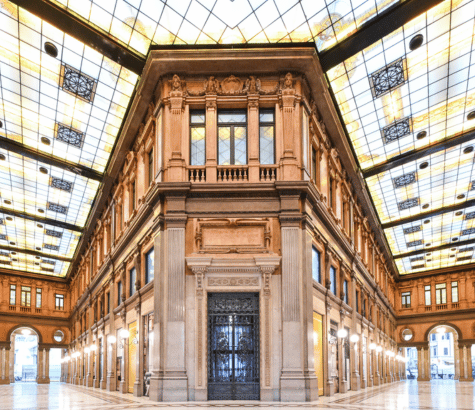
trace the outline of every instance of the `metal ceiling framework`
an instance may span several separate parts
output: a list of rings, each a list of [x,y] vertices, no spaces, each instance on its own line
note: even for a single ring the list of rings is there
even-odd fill
[[[473,105],[468,97],[453,108],[449,85],[439,86],[445,94],[445,122],[434,127],[431,123],[433,112],[442,109],[433,105],[436,80],[452,81],[452,71],[441,74],[440,59],[448,67],[466,56],[454,47],[456,38],[466,46],[467,40],[460,28],[473,26],[473,0],[372,0],[354,7],[349,0],[326,1],[272,0],[230,2],[226,0],[203,1],[199,0],[154,1],[110,0],[106,7],[98,0],[0,0],[3,31],[11,37],[0,51],[0,90],[2,101],[0,108],[0,154],[12,165],[7,171],[11,177],[10,185],[0,186],[1,212],[15,218],[16,228],[5,233],[9,240],[16,235],[47,243],[43,232],[31,232],[41,224],[64,230],[61,235],[69,241],[67,246],[49,241],[48,249],[57,247],[58,251],[48,253],[28,240],[13,240],[15,247],[0,244],[1,250],[57,260],[62,266],[51,274],[64,277],[72,265],[81,233],[92,224],[90,210],[98,192],[106,192],[112,184],[106,169],[146,56],[151,45],[251,44],[313,41],[351,143],[400,274],[412,273],[449,265],[431,265],[431,256],[425,257],[423,266],[410,257],[424,253],[467,263],[475,262],[466,254],[475,237],[454,244],[446,241],[447,232],[470,231],[472,220],[458,214],[475,206],[471,185],[465,189],[463,201],[443,197],[426,212],[423,195],[414,196],[415,186],[433,184],[434,177],[447,179],[447,173],[439,170],[445,166],[467,171],[471,161],[461,156],[474,140],[475,132],[461,120],[457,125],[447,111],[464,112]],[[68,199],[42,176],[31,179],[30,171],[42,164],[49,177],[74,188],[89,186],[81,191],[84,211],[72,222],[59,214],[72,208],[59,202]],[[48,191],[48,202],[31,195],[19,204],[4,202],[4,192],[17,190],[19,185],[37,184]],[[57,131],[58,124],[65,124],[84,138],[77,150],[52,137]],[[91,90],[85,97],[64,89],[65,69],[89,83]],[[423,77],[416,75],[423,65],[428,79],[417,91],[429,101],[424,115],[417,111],[410,86]],[[59,53],[56,63],[43,50],[44,42],[51,42]],[[57,106],[54,120],[41,109],[55,101]],[[418,36],[427,61],[412,46],[411,40]],[[39,215],[31,202],[47,207],[47,216]],[[428,52],[441,44],[447,58]],[[47,91],[48,104],[35,95],[35,90],[43,94],[43,86]],[[431,222],[432,236],[426,236],[430,229],[422,228],[427,217]],[[455,248],[466,256],[441,255]],[[427,172],[416,168],[422,161],[430,162]],[[40,143],[45,136],[53,143],[47,148]],[[12,126],[12,114],[19,116],[22,121]],[[449,182],[444,182],[436,191],[449,190]],[[427,129],[425,139],[416,139],[423,128]],[[394,180],[410,182],[397,188]],[[29,77],[23,66],[38,74]],[[462,185],[461,177],[455,176],[455,186]],[[11,253],[7,265],[15,270]],[[32,52],[42,63],[28,59]],[[27,115],[33,113],[39,117],[34,121]],[[461,71],[462,81],[471,79]],[[24,260],[23,270],[33,262]],[[437,243],[425,250],[429,242]],[[417,246],[413,252],[406,246]],[[35,268],[29,272],[44,273]],[[439,95],[439,105],[444,103]]]

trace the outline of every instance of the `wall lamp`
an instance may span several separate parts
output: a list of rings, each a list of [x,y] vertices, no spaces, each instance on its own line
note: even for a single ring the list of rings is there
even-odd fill
[[[346,329],[339,329],[337,333],[337,337],[341,339],[342,338],[343,338],[347,337],[348,333]]]
[[[357,343],[359,340],[359,336],[356,334],[354,334],[350,336],[350,342],[355,343]]]

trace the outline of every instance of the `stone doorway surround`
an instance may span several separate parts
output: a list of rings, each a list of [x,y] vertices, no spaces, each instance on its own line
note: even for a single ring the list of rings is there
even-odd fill
[[[186,262],[194,275],[194,286],[187,286],[187,311],[193,312],[191,317],[187,315],[187,327],[188,331],[194,332],[195,336],[191,342],[195,346],[188,346],[187,351],[193,354],[188,357],[190,367],[194,369],[194,386],[189,385],[195,400],[207,400],[208,395],[207,386],[207,359],[208,355],[207,326],[207,292],[259,292],[260,316],[259,322],[260,330],[260,396],[262,401],[274,400],[276,386],[271,384],[271,374],[273,370],[271,361],[272,353],[272,326],[276,326],[278,318],[274,317],[272,310],[272,275],[280,264],[281,257],[277,255],[262,255],[251,257],[241,257],[237,256],[229,257],[214,257],[208,256],[191,256],[186,258]],[[187,285],[191,283],[187,280]]]

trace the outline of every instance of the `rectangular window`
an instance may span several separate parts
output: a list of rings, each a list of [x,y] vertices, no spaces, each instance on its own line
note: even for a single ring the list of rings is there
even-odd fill
[[[246,111],[242,110],[243,111],[224,112],[218,113],[218,165],[242,165],[247,164],[247,116]]]
[[[426,306],[430,306],[431,304],[431,285],[426,285],[425,288],[425,304]]]
[[[191,111],[190,114],[190,165],[195,166],[204,166],[206,158],[205,133],[205,111]]]
[[[334,209],[334,194],[333,183],[333,179],[331,176],[329,179],[329,201],[328,201],[330,208]]]
[[[336,274],[336,270],[332,265],[330,268],[330,277],[331,285],[330,289],[332,293],[336,296],[337,291]]]
[[[30,307],[31,305],[31,287],[21,286],[21,306]]]
[[[362,314],[365,318],[366,316],[366,298],[363,298],[363,310]]]
[[[441,283],[443,284],[437,284],[435,285],[436,299],[436,304],[445,304],[447,303],[446,296],[446,283]]]
[[[55,294],[55,309],[58,310],[64,310],[64,295],[59,294]]]
[[[448,350],[448,348],[444,347],[444,354],[445,356],[449,355]]]
[[[153,248],[147,252],[145,257],[146,261],[146,270],[145,274],[146,274],[145,282],[148,283],[154,280],[154,250]]]
[[[150,186],[152,183],[154,178],[153,155],[153,148],[149,151],[148,156],[148,185]]]
[[[37,288],[36,291],[36,308],[41,308],[42,306],[42,290],[41,288]]]
[[[312,160],[311,177],[315,184],[317,181],[317,153],[316,149],[312,146]]]
[[[402,301],[401,301],[403,309],[404,308],[410,308],[411,306],[411,292],[403,292],[401,295]]]
[[[431,335],[431,340],[434,341],[436,340],[436,335],[434,334]]]
[[[260,160],[260,164],[275,164],[275,116],[273,110],[261,110],[259,117],[259,138]]]
[[[132,268],[129,272],[129,281],[130,279],[129,286],[129,296],[132,296],[135,292],[136,273],[136,269],[134,268]]]
[[[347,305],[349,301],[348,294],[348,281],[346,280],[344,280],[343,285],[344,301]]]
[[[122,299],[122,285],[121,281],[118,281],[117,284],[117,305],[118,307],[121,303]]]
[[[321,283],[320,252],[315,248],[317,247],[312,246],[312,278],[319,283]]]
[[[136,183],[134,180],[131,185],[131,200],[132,202],[131,207],[132,211],[135,210],[136,204]]]
[[[433,349],[433,356],[437,356],[437,349],[435,346]]]
[[[360,292],[356,291],[355,300],[355,304],[356,312],[360,313],[359,312],[359,293]]]
[[[459,299],[458,294],[458,282],[456,281],[451,283],[452,299],[452,303],[458,303]]]
[[[110,292],[107,292],[106,297],[106,314],[110,313]]]
[[[16,303],[16,285],[10,285],[10,305],[15,305]]]

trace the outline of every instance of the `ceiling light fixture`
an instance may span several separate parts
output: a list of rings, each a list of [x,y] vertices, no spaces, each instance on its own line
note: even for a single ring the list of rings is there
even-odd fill
[[[422,131],[418,133],[416,137],[419,141],[420,140],[426,137],[427,136],[427,132],[426,131]]]
[[[429,163],[427,162],[422,162],[424,163],[420,164],[419,168],[422,169],[424,169],[428,167]]]
[[[468,113],[466,118],[468,119],[466,120],[470,120],[468,121],[475,119],[475,111],[472,111]]]
[[[49,42],[45,42],[44,47],[45,52],[50,56],[54,58],[56,58],[58,55],[58,50],[56,46],[53,43]]]
[[[417,49],[422,45],[424,40],[424,36],[421,34],[417,34],[410,40],[409,45],[410,50],[413,51]]]
[[[465,194],[459,194],[457,197],[457,199],[461,200],[459,199],[464,199],[465,198]]]
[[[46,168],[42,167],[41,168],[40,166],[39,171],[44,174],[48,174],[48,170]]]
[[[0,155],[0,160],[6,160],[6,159],[5,155],[1,154]]]
[[[465,148],[464,148],[463,152],[464,154],[468,154],[472,152],[473,150],[473,146],[469,146]]]
[[[5,220],[9,221],[13,221],[13,218],[9,216],[5,218],[7,219]]]
[[[425,204],[421,207],[424,209],[425,209],[429,208],[429,204]]]
[[[9,200],[4,200],[4,203],[8,205],[11,205],[11,201]]]
[[[430,223],[430,219],[428,219],[424,221],[424,224],[429,224]]]
[[[460,216],[464,213],[461,211],[459,211],[455,213],[455,216]]]
[[[455,238],[452,238],[453,243],[454,242],[459,240],[459,238],[457,237],[453,237]]]
[[[41,142],[44,144],[49,146],[51,143],[50,139],[49,139],[45,137],[41,137]]]

